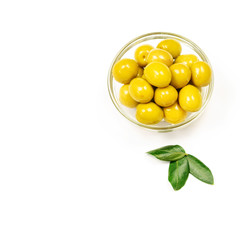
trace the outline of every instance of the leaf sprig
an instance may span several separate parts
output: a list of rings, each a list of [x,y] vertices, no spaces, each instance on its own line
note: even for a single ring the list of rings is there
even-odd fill
[[[214,179],[211,170],[203,163],[198,159],[192,155],[186,153],[182,147],[178,145],[170,145],[160,148],[147,152],[149,154],[155,157],[160,160],[165,161],[170,161],[168,175],[168,179],[172,186],[174,190],[178,190],[182,188],[185,184],[188,178],[189,173],[198,179],[208,184],[214,184]]]

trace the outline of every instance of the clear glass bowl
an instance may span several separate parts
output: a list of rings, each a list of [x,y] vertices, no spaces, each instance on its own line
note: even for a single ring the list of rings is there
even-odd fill
[[[177,40],[181,43],[182,47],[182,54],[194,54],[201,60],[207,62],[211,67],[211,65],[206,55],[195,43],[188,39],[182,36],[176,34],[163,32],[155,32],[139,36],[128,43],[121,49],[115,57],[110,67],[108,75],[108,88],[110,96],[115,106],[120,113],[131,122],[139,126],[147,129],[156,130],[160,132],[165,132],[170,131],[181,128],[188,125],[198,118],[202,113],[206,107],[211,97],[214,85],[214,77],[212,73],[212,79],[210,85],[201,88],[202,99],[203,101],[202,108],[197,112],[192,113],[188,113],[187,117],[184,122],[177,124],[172,124],[168,123],[163,120],[157,124],[149,125],[143,124],[137,121],[135,115],[136,111],[135,107],[134,109],[128,108],[121,104],[119,100],[119,90],[122,85],[113,79],[112,73],[112,69],[115,63],[122,58],[134,58],[134,53],[137,47],[143,44],[150,44],[155,47],[163,39],[173,39]]]

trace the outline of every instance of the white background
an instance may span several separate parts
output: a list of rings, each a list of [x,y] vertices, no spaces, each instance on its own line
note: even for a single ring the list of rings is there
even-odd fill
[[[55,1],[51,0],[31,1],[20,1],[2,0],[0,4],[0,240],[70,239],[93,240],[100,239],[109,240],[184,239],[239,239],[240,204],[239,189],[239,129],[240,48],[239,15],[238,1],[159,1],[112,1]],[[145,130],[130,123],[116,110],[109,97],[107,89],[107,76],[109,65],[120,48],[130,40],[142,34],[156,31],[163,31],[177,33],[190,39],[200,46],[208,56],[213,66],[215,77],[215,87],[211,101],[202,117],[188,127],[171,133],[159,133]],[[146,155],[145,152],[168,144],[180,144],[190,153],[202,160],[213,172],[215,179],[215,186],[205,184],[190,176],[184,188],[177,192],[173,191],[167,179],[168,165]]]

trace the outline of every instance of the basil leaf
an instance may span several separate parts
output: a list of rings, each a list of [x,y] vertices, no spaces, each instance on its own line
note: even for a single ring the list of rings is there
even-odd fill
[[[152,155],[158,159],[160,160],[167,161],[175,161],[184,157],[186,154],[184,150],[181,146],[177,145],[170,145],[160,148],[147,152],[147,153]]]
[[[210,169],[198,159],[190,154],[186,156],[187,159],[189,164],[190,172],[193,176],[202,181],[208,184],[214,184],[214,179]]]
[[[178,190],[182,188],[185,184],[188,178],[189,172],[189,166],[186,157],[185,157],[181,159],[173,162],[170,162],[169,168],[169,172],[168,179],[172,186],[174,190]]]

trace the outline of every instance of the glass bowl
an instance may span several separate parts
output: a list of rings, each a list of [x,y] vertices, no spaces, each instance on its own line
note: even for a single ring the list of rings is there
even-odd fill
[[[211,83],[207,86],[201,88],[202,100],[202,106],[199,111],[188,114],[184,122],[177,124],[172,124],[168,123],[163,120],[156,124],[152,125],[148,125],[138,122],[135,117],[136,109],[128,108],[121,104],[119,100],[119,91],[122,84],[114,80],[112,73],[112,69],[115,63],[122,58],[130,58],[134,59],[134,53],[137,47],[143,44],[149,44],[156,47],[159,42],[164,39],[173,39],[177,40],[181,43],[182,47],[182,54],[194,54],[201,60],[207,62],[211,67],[211,65],[205,53],[195,43],[188,39],[182,36],[176,34],[164,32],[155,32],[142,35],[134,39],[129,42],[124,46],[122,48],[115,57],[110,67],[108,75],[108,90],[113,103],[119,112],[126,118],[131,122],[139,126],[147,129],[156,130],[160,132],[166,132],[181,128],[187,126],[195,120],[202,114],[208,103],[211,97],[214,85],[214,78],[213,73]]]

